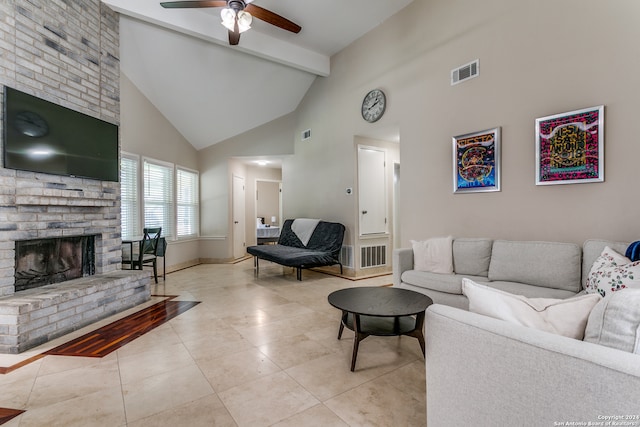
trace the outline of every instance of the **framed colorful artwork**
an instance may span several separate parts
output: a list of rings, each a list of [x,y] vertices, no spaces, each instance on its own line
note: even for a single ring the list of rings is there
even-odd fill
[[[597,106],[536,119],[535,129],[536,135],[536,185],[570,184],[577,183],[600,182],[604,181],[604,106]]]
[[[500,127],[453,137],[453,166],[454,174],[453,179],[454,193],[484,192],[500,191],[500,156],[501,134]]]

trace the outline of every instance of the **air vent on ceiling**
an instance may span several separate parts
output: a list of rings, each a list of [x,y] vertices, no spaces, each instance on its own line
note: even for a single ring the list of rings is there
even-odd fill
[[[455,85],[464,81],[479,76],[479,60],[477,59],[470,63],[466,64],[451,71],[451,85]]]
[[[311,138],[311,129],[308,129],[302,132],[302,141],[303,141],[307,140]]]

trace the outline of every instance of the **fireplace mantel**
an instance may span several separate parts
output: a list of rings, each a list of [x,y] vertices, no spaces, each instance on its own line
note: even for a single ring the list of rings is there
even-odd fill
[[[104,207],[115,206],[117,199],[117,183],[103,182],[85,179],[49,176],[46,181],[38,179],[22,179],[16,180],[15,195],[15,206],[71,206]],[[80,181],[75,183],[59,182],[67,179]]]

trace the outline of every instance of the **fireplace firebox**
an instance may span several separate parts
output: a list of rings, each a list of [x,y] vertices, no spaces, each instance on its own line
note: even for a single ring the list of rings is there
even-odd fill
[[[49,238],[15,241],[15,292],[39,287],[95,274],[95,235],[75,236],[55,238]]]

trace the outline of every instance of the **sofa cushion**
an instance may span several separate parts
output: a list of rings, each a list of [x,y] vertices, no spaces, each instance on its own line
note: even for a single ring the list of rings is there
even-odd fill
[[[311,236],[303,236],[307,243],[303,243],[298,236],[292,229],[295,219],[287,219],[283,224],[278,241],[278,245],[311,250],[327,251],[332,253],[335,259],[339,258],[344,236],[345,226],[340,223],[331,222],[320,220],[313,229]],[[260,248],[262,246],[277,246],[275,245],[257,245],[249,248]],[[308,220],[311,222],[316,220]]]
[[[491,281],[513,281],[538,286],[571,291],[576,293],[581,290],[581,249],[579,245],[570,243],[548,242],[514,241],[496,240],[493,244],[488,276]]]
[[[446,237],[433,238],[422,241],[411,241],[414,254],[414,269],[416,270],[444,274],[453,274],[453,262],[452,247],[453,237]]]
[[[592,309],[601,299],[598,294],[587,294],[566,299],[532,298],[512,294],[479,284],[464,277],[462,284],[463,292],[469,300],[469,311],[521,325],[573,338],[583,340],[587,320]]]
[[[625,253],[629,243],[595,239],[591,239],[584,242],[583,246],[582,279],[583,288],[586,289],[586,282],[590,271],[595,261],[601,254],[606,246],[608,246],[618,253]]]
[[[401,282],[429,290],[433,290],[446,293],[460,295],[462,294],[462,279],[464,276],[458,275],[449,275],[413,270],[407,270],[401,276]],[[480,276],[466,276],[471,278],[473,280],[481,282],[486,282],[488,278]],[[428,291],[426,293],[428,296]]]
[[[454,273],[459,274],[477,276],[487,276],[488,272],[491,255],[491,251],[493,240],[484,238],[456,238],[453,242],[453,255]]]
[[[589,273],[585,287],[586,292],[591,293],[597,292],[603,297],[612,292],[627,288],[640,288],[640,261],[633,262],[629,259],[606,246],[599,258],[596,259]]]
[[[635,241],[630,244],[625,252],[625,256],[631,260],[632,261],[636,261],[640,260],[640,241]]]
[[[313,250],[301,248],[291,247],[283,245],[259,245],[246,248],[249,253],[262,259],[276,263],[284,266],[305,268],[309,268],[337,264],[338,262],[333,252],[329,251]]]
[[[617,292],[612,292],[600,301],[593,309],[589,317],[586,327],[584,341],[638,354],[640,354],[640,289],[624,289]]]
[[[488,281],[487,283],[483,283],[492,288],[513,294],[520,295],[529,298],[547,298],[564,299],[576,296],[576,292],[561,289],[557,289],[530,285],[517,282],[497,281]],[[470,279],[475,280],[471,276]]]

